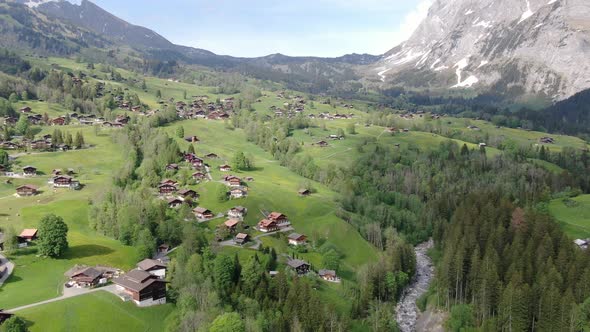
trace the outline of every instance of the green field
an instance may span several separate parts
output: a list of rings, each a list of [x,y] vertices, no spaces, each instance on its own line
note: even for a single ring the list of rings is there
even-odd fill
[[[571,237],[576,239],[581,238],[590,238],[590,195],[583,195],[570,199],[566,199],[566,201],[562,198],[553,200],[549,205],[549,209],[551,213],[563,226],[564,231]]]
[[[130,302],[124,302],[114,295],[106,292],[101,291],[56,302],[20,311],[18,314],[30,324],[30,331],[56,332],[63,331],[151,331],[155,332],[164,330],[167,317],[174,311],[174,306],[169,304],[145,308],[139,308]]]

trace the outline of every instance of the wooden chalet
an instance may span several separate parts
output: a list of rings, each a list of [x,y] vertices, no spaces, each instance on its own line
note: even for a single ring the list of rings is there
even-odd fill
[[[308,238],[304,235],[296,233],[293,233],[288,236],[288,244],[296,246],[303,245],[306,243],[307,239]]]
[[[233,188],[235,189],[230,190],[229,194],[232,199],[239,199],[247,196],[247,192],[245,189],[241,188]]]
[[[119,296],[125,300],[130,299],[137,305],[141,307],[156,305],[166,303],[166,282],[148,272],[138,269],[134,269],[124,275],[113,280],[117,286],[117,290],[120,292]]]
[[[168,203],[169,208],[178,208],[183,204],[183,200],[179,198],[171,198],[167,200],[167,205]]]
[[[279,230],[280,229],[276,221],[266,219],[262,219],[258,224],[258,230],[264,233],[274,232]]]
[[[217,159],[218,157],[218,155],[214,153],[210,153],[206,155],[205,154],[205,158],[213,159]]]
[[[174,185],[167,183],[163,183],[158,186],[158,190],[160,194],[164,195],[173,193],[177,191],[177,187]]]
[[[247,208],[241,206],[237,206],[232,208],[227,212],[228,217],[236,219],[243,219],[244,217],[247,213]]]
[[[173,171],[178,171],[179,169],[179,168],[178,164],[172,163],[174,164],[169,164],[166,166],[166,170]]]
[[[26,166],[22,168],[24,177],[25,176],[33,176],[37,175],[37,168],[32,166]]]
[[[32,111],[31,107],[26,106],[24,107],[23,107],[19,110],[21,114],[22,113],[31,113]]]
[[[30,242],[36,239],[37,239],[38,231],[37,229],[24,229],[20,234],[18,237],[23,240],[27,242]]]
[[[145,271],[161,279],[164,279],[166,275],[167,265],[161,261],[160,260],[150,259],[144,259],[144,260],[140,262],[136,265],[139,270]]]
[[[271,220],[276,222],[279,227],[282,227],[290,225],[290,221],[288,220],[287,216],[281,213],[277,212],[271,212],[267,217],[267,219]]]
[[[234,241],[235,243],[241,245],[242,245],[248,242],[249,238],[249,235],[244,233],[239,233],[235,236]]]
[[[66,123],[66,118],[64,117],[58,117],[50,120],[50,125],[55,126],[64,126]]]
[[[337,276],[336,271],[332,270],[331,270],[321,269],[323,270],[319,270],[318,274],[320,278],[326,281],[333,282],[340,282],[340,278]]]
[[[292,259],[287,262],[288,266],[294,270],[295,270],[298,275],[303,275],[307,274],[310,270],[311,267],[310,264],[298,259]]]
[[[53,188],[62,188],[79,189],[80,185],[79,181],[75,180],[71,177],[66,175],[60,175],[53,177],[51,181],[49,182],[53,184]]]
[[[225,164],[220,166],[219,165],[219,170],[223,172],[227,172],[231,171],[231,166]]]
[[[240,220],[236,219],[230,219],[224,222],[224,226],[228,228],[230,231],[231,232],[235,232],[237,227],[240,223]]]
[[[79,286],[84,287],[93,287],[99,284],[100,280],[102,277],[102,272],[94,268],[90,267],[76,267],[67,272],[66,271],[66,276],[73,282]]]
[[[224,176],[224,178],[223,178],[226,185],[232,187],[240,187],[242,182],[240,178],[232,175],[227,175],[229,176]]]
[[[198,137],[196,136],[188,136],[190,137],[185,137],[185,141],[189,142],[190,143],[196,143],[200,141]]]
[[[318,146],[324,148],[322,147],[327,147],[329,146],[328,142],[322,140],[322,141],[317,142],[312,145]]]
[[[206,174],[205,174],[201,172],[196,172],[192,174],[193,179],[197,180],[195,181],[200,181],[206,178]]]
[[[32,185],[24,185],[17,188],[16,189],[16,193],[20,196],[34,196],[38,194],[38,188]]]
[[[183,199],[190,198],[195,199],[199,197],[199,195],[195,190],[189,189],[183,189],[178,192],[178,193]]]
[[[193,209],[193,212],[197,218],[203,220],[210,219],[214,217],[214,214],[209,210],[205,208],[201,207],[196,207],[198,208]]]

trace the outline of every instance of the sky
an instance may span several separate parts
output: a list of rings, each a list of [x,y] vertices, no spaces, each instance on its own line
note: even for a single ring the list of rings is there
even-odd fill
[[[294,0],[288,1],[266,0],[90,0],[128,22],[150,28],[176,44],[205,49],[218,54],[245,57],[255,57],[278,53],[293,56],[311,56],[334,57],[352,53],[382,54],[407,39],[426,15],[432,0]]]

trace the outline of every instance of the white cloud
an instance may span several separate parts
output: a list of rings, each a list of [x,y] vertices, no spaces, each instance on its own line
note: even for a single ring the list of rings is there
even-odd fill
[[[416,6],[417,7],[406,15],[399,26],[398,29],[390,33],[390,37],[389,41],[391,45],[390,49],[396,46],[409,39],[414,32],[418,27],[423,20],[427,17],[429,9],[433,3],[433,0],[423,0]]]

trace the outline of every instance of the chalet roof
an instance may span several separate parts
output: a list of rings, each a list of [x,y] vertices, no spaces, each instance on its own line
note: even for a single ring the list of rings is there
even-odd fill
[[[287,265],[291,267],[296,269],[302,266],[309,265],[309,264],[301,260],[297,259],[292,259],[287,262]]]
[[[36,170],[37,168],[33,166],[28,165],[26,166],[25,166],[21,169],[25,170],[28,169],[32,169]]]
[[[276,222],[273,220],[264,219],[260,221],[258,225],[261,227],[268,227],[274,224],[276,225]]]
[[[128,289],[138,292],[140,292],[152,284],[158,282],[165,282],[145,271],[135,269],[128,272],[128,273],[123,276],[113,279],[114,283]]]
[[[196,193],[196,191],[192,189],[183,189],[179,191],[179,192],[180,195],[184,195],[190,193]]]
[[[235,227],[240,221],[236,219],[230,219],[226,221],[225,220],[224,224],[226,227],[231,228]]]
[[[36,229],[24,229],[20,234],[19,236],[21,237],[25,237],[25,238],[29,237],[33,237],[37,235],[38,230]]]
[[[182,203],[183,201],[181,199],[177,198],[171,198],[167,200],[168,204],[171,204],[176,202],[178,203]]]
[[[246,208],[242,206],[237,206],[235,207],[234,207],[230,210],[236,210],[234,211],[242,212],[246,211]]]
[[[236,235],[236,239],[243,240],[248,239],[246,238],[250,235],[243,233],[239,233]]]
[[[283,214],[278,212],[273,212],[268,215],[268,219],[275,220],[283,218],[286,218],[286,215]]]
[[[336,271],[332,270],[331,270],[322,269],[318,271],[318,275],[321,276],[336,276]]]
[[[21,186],[16,188],[17,191],[21,189],[26,189],[37,190],[37,187],[36,187],[32,185],[23,185]]]
[[[144,260],[138,263],[137,262],[137,267],[142,270],[144,271],[148,271],[154,268],[159,268],[157,269],[166,268],[166,264],[163,263],[157,260],[151,259],[144,259]]]
[[[196,213],[204,213],[211,212],[211,211],[205,208],[201,207],[198,207],[192,210]]]
[[[301,240],[305,238],[305,236],[301,234],[297,233],[291,233],[288,237],[289,239],[294,240]]]
[[[90,278],[95,279],[101,277],[103,273],[91,267],[86,267],[73,272],[70,276],[67,277],[71,278],[75,277],[79,275],[84,275]]]

